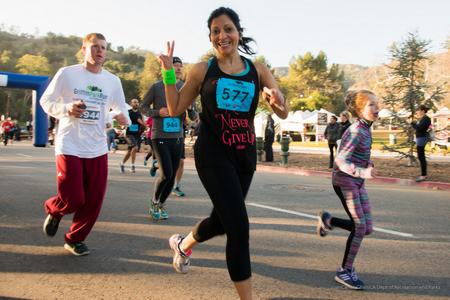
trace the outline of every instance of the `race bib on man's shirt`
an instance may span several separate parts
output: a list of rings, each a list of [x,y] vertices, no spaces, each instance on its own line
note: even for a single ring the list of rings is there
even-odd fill
[[[138,132],[139,127],[138,124],[131,124],[128,129],[130,133],[131,132]]]
[[[181,129],[181,123],[179,118],[164,118],[163,121],[163,131],[169,133],[179,132]]]
[[[86,108],[83,114],[79,117],[80,119],[80,123],[86,124],[89,125],[93,125],[98,123],[100,118],[100,106],[87,103],[86,104]]]
[[[233,79],[225,78],[220,78],[217,83],[216,95],[216,99],[218,108],[228,110],[238,111],[243,112],[249,112],[255,92],[255,87],[254,83],[237,80]]]

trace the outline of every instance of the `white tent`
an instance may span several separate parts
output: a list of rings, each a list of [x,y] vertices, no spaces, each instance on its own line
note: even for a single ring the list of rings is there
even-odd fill
[[[393,114],[389,109],[384,108],[379,111],[378,115],[380,119],[391,118]]]
[[[450,109],[446,107],[444,107],[440,109],[439,110],[431,116],[435,117],[450,117]]]
[[[317,124],[318,122],[318,114],[321,113],[326,113],[327,115],[327,120],[329,121],[331,116],[335,116],[336,118],[336,115],[326,110],[321,108],[319,111],[316,110],[310,113],[308,117],[306,117],[303,121],[304,124]]]
[[[265,125],[266,127],[267,119],[267,115],[265,112],[261,112],[257,114],[256,113],[254,120],[255,133],[256,137],[264,137]]]

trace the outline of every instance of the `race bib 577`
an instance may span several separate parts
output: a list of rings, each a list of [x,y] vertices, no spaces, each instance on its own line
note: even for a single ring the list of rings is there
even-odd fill
[[[255,92],[255,87],[254,83],[232,79],[226,78],[220,78],[217,83],[216,95],[216,99],[218,108],[228,110],[238,111],[243,112],[249,112]]]

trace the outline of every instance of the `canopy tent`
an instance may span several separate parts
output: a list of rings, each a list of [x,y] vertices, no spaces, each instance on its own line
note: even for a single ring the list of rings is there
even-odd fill
[[[255,133],[256,137],[264,137],[265,125],[266,127],[267,119],[267,113],[263,112],[259,112],[261,113],[256,114],[254,120]]]
[[[386,108],[384,108],[379,111],[378,115],[380,119],[392,118],[393,114],[394,113],[390,110]]]
[[[431,116],[435,117],[450,117],[450,109],[446,107],[444,107],[440,109],[439,110]]]
[[[311,113],[311,114],[303,120],[303,123],[306,124],[318,124],[318,117],[319,113],[326,113],[327,115],[327,122],[330,120],[331,116],[335,116],[336,118],[336,115],[322,108],[318,111],[316,110],[312,112]]]

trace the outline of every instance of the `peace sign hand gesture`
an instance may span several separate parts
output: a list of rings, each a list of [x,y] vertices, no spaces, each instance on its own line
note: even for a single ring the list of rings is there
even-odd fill
[[[167,45],[167,55],[161,54],[157,57],[161,65],[161,69],[162,68],[166,70],[169,70],[173,68],[173,55],[175,42],[174,41],[170,42],[168,40]]]

